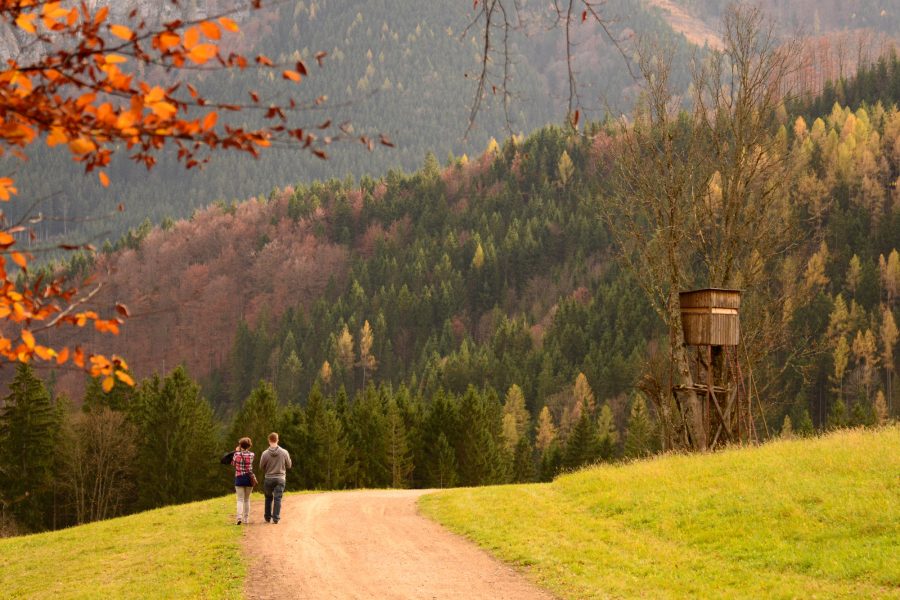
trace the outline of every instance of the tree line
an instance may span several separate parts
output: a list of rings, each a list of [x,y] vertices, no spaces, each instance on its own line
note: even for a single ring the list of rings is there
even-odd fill
[[[319,489],[468,486],[516,482],[549,481],[558,473],[592,463],[647,455],[657,449],[653,420],[642,397],[635,395],[627,422],[618,426],[607,403],[600,406],[582,374],[570,389],[572,400],[558,415],[546,407],[532,420],[522,389],[514,384],[502,395],[490,387],[468,386],[461,394],[440,389],[428,398],[405,387],[371,382],[351,396],[341,387],[327,394],[316,384],[302,403],[279,401],[274,385],[262,380],[249,394],[229,423],[216,418],[210,405],[183,367],[143,380],[135,388],[119,385],[106,394],[98,380],[90,380],[79,410],[47,386],[28,364],[21,364],[0,409],[0,451],[4,457],[0,471],[0,522],[5,533],[55,529],[171,504],[197,500],[223,494],[230,489],[233,473],[217,459],[241,437],[251,436],[259,453],[269,432],[279,431],[282,445],[291,452],[295,466],[288,475],[288,490]]]

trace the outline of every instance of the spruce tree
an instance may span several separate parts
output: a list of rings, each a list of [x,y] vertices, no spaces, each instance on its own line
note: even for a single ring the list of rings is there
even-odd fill
[[[519,439],[515,448],[513,460],[512,475],[512,481],[516,483],[525,483],[534,481],[535,477],[535,468],[534,449],[529,438],[526,434]]]
[[[506,481],[509,465],[508,457],[502,446],[502,425],[501,408],[498,400],[492,391],[480,392],[470,385],[459,404],[459,434],[457,449],[458,470],[460,483],[467,486],[500,483]]]
[[[785,415],[780,432],[780,437],[783,439],[791,439],[794,437],[793,424],[790,415]]]
[[[290,453],[293,465],[287,480],[287,489],[292,490],[306,489],[310,486],[307,481],[308,461],[307,449],[309,445],[309,435],[305,412],[298,404],[292,403],[281,412],[277,428],[280,438],[278,443]]]
[[[406,428],[403,417],[395,400],[391,398],[388,404],[386,418],[386,441],[385,439],[387,465],[391,474],[391,487],[400,488],[408,487],[414,467],[408,445]]]
[[[422,453],[421,462],[425,477],[425,485],[440,488],[455,485],[458,477],[456,451],[458,426],[458,413],[456,403],[443,389],[439,389],[435,394],[423,420],[422,429]]]
[[[348,468],[351,451],[342,423],[333,406],[326,405],[319,413],[312,432],[312,437],[317,451],[313,456],[313,470],[317,475],[318,487],[325,489],[337,489],[343,487],[349,475]]]
[[[811,436],[815,433],[815,428],[808,410],[805,406],[800,413],[799,416],[795,430],[798,435],[806,437]]]
[[[210,404],[201,396],[199,386],[190,379],[183,367],[178,367],[162,381],[158,375],[141,383],[132,406],[131,415],[139,435],[137,460],[138,506],[144,509],[205,498],[230,488],[220,468],[218,460],[222,450],[216,435],[217,427]]]
[[[9,512],[19,526],[31,531],[45,529],[53,525],[54,474],[57,461],[56,446],[60,439],[62,427],[62,419],[42,381],[35,376],[31,367],[25,363],[19,363],[16,367],[16,373],[9,387],[10,392],[4,399],[0,415],[0,454],[2,458],[0,474],[0,499],[5,510]]]
[[[616,427],[611,408],[607,402],[601,408],[597,423],[597,432],[600,458],[604,460],[611,460],[615,458],[618,453],[618,449],[619,433]]]
[[[588,406],[583,402],[580,416],[568,438],[562,464],[567,470],[573,470],[595,462],[601,457],[601,452],[596,427],[590,414]]]
[[[633,400],[626,431],[624,446],[624,457],[629,458],[638,458],[649,455],[652,451],[654,435],[652,426],[644,398],[641,394],[636,394]]]
[[[455,451],[449,442],[445,434],[441,432],[438,437],[433,449],[433,460],[430,465],[429,476],[434,486],[439,488],[452,487],[457,483],[457,468],[456,455]]]
[[[847,412],[846,406],[842,398],[836,399],[828,413],[827,420],[827,429],[836,429],[845,427],[848,425]]]
[[[269,382],[261,380],[243,403],[233,421],[226,444],[228,448],[233,448],[241,437],[250,437],[253,444],[251,449],[256,455],[254,467],[259,478],[258,466],[260,454],[268,447],[267,435],[274,431],[279,421],[279,409],[274,387]]]
[[[376,388],[370,383],[363,392],[358,392],[351,407],[348,422],[348,435],[352,450],[352,461],[355,467],[355,488],[375,488],[388,486],[391,482],[391,473],[388,466],[388,453],[386,442],[388,435],[383,403]]]

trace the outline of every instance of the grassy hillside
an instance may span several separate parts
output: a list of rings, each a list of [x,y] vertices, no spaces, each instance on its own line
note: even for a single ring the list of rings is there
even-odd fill
[[[240,598],[245,572],[240,546],[241,531],[225,516],[232,503],[230,497],[170,507],[55,532],[0,540],[0,597],[12,598]]]
[[[527,567],[537,581],[566,598],[636,597],[837,597],[900,598],[900,427],[877,431],[848,431],[813,440],[779,441],[755,449],[730,451],[708,456],[670,456],[623,466],[604,466],[561,477],[551,484],[451,490],[421,499],[424,512],[507,560]]]

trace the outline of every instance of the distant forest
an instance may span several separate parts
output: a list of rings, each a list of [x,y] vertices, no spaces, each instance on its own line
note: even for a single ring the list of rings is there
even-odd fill
[[[118,386],[107,395],[91,380],[73,405],[64,392],[72,383],[51,373],[43,383],[27,364],[19,367],[0,412],[0,451],[9,459],[1,476],[6,531],[51,528],[220,493],[229,487],[230,472],[215,461],[241,435],[251,435],[260,444],[269,430],[277,430],[298,464],[289,477],[289,488],[444,486],[543,480],[580,465],[646,455],[662,448],[652,409],[639,388],[664,332],[632,278],[618,264],[597,207],[608,191],[617,132],[601,123],[580,132],[554,127],[488,147],[482,156],[453,158],[443,165],[431,154],[413,175],[392,171],[384,179],[334,180],[279,190],[243,204],[216,204],[183,221],[135,229],[95,258],[79,254],[66,265],[72,274],[112,273],[103,302],[135,297],[134,317],[108,349],[128,356],[144,380],[134,389]],[[894,381],[900,312],[900,195],[900,112],[893,103],[844,108],[836,104],[818,118],[782,115],[781,136],[796,167],[790,206],[806,234],[789,253],[767,268],[787,298],[783,315],[795,345],[752,366],[762,382],[757,430],[786,436],[851,425],[876,425],[898,414],[900,395]],[[871,79],[867,71],[843,86],[846,93],[857,94]]]

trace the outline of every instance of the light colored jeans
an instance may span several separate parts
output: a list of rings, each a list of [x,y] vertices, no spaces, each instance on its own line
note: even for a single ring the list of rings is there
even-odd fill
[[[250,499],[252,487],[248,486],[235,486],[237,501],[237,520],[247,523],[249,522],[250,506]]]

